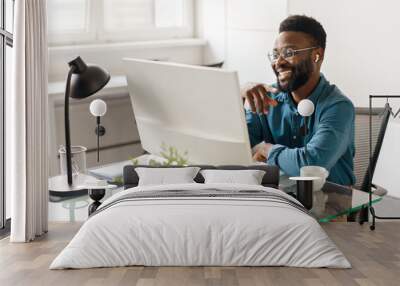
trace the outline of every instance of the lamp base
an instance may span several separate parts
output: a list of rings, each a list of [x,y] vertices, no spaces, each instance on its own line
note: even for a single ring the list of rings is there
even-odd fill
[[[89,206],[88,211],[88,215],[91,216],[91,214],[97,210],[97,209],[101,204],[100,200],[104,197],[106,190],[104,189],[90,189],[89,191],[89,195],[90,197],[94,202]]]

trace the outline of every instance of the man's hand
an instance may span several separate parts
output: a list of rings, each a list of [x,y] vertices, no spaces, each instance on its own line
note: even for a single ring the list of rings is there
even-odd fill
[[[269,153],[273,145],[269,143],[261,143],[254,147],[255,149],[255,151],[253,155],[253,160],[261,162],[265,162],[268,159]]]
[[[269,106],[275,106],[279,103],[267,94],[274,94],[280,91],[276,88],[265,84],[255,83],[248,83],[241,88],[241,93],[242,97],[246,99],[253,113],[268,113]]]

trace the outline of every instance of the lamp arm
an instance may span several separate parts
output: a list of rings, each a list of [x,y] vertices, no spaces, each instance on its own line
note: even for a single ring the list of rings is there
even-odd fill
[[[68,185],[72,185],[72,173],[71,152],[71,145],[70,132],[69,111],[69,107],[70,87],[70,83],[72,75],[76,69],[75,66],[71,66],[70,70],[69,70],[66,83],[65,100],[64,110],[65,118],[65,135],[66,145],[65,147],[66,153],[67,175]]]

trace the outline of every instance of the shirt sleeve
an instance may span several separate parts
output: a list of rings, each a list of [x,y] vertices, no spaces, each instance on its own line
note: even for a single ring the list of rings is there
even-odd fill
[[[245,113],[247,126],[249,135],[250,143],[251,147],[252,147],[263,141],[270,143],[274,142],[273,141],[271,133],[269,129],[267,115],[254,113],[249,110],[245,109]]]
[[[331,106],[320,115],[321,117],[315,133],[307,144],[307,156],[306,156],[304,147],[298,148],[289,148],[285,146],[277,144],[272,147],[269,154],[267,163],[279,166],[283,172],[290,176],[295,176],[299,175],[301,167],[307,165],[315,165],[323,167],[329,170],[334,166],[339,159],[346,151],[353,137],[354,125],[354,120],[355,114],[353,105],[350,102],[342,101]]]

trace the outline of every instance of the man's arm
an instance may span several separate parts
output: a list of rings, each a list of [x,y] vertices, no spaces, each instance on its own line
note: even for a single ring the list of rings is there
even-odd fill
[[[300,148],[289,148],[285,146],[277,144],[272,147],[269,153],[267,162],[270,164],[278,165],[282,171],[288,175],[293,176],[299,175],[301,167],[307,165],[315,165],[323,167],[329,170],[335,165],[338,160],[345,152],[351,142],[354,120],[354,106],[349,102],[342,101],[328,108],[321,116],[321,120],[318,125],[317,130],[307,145],[307,156],[306,156],[304,147]]]
[[[275,106],[278,104],[277,101],[269,97],[268,93],[277,93],[278,91],[275,87],[257,83],[249,83],[241,88],[241,95],[244,100],[244,103],[247,101],[250,108],[250,110],[245,109],[246,120],[249,134],[251,147],[252,147],[265,140],[272,140],[267,121],[266,115],[268,112],[270,106]]]
[[[272,143],[273,141],[272,135],[269,128],[268,124],[267,115],[265,114],[258,114],[245,109],[245,113],[248,130],[250,142],[251,147],[253,147],[261,142],[266,141],[264,142]]]

